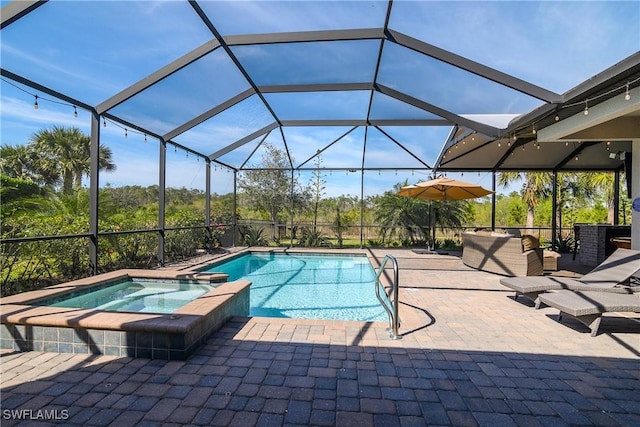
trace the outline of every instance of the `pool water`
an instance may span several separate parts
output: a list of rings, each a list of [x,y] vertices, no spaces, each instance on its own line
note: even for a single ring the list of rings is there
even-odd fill
[[[135,279],[125,280],[97,288],[92,288],[66,295],[40,300],[35,304],[43,306],[76,308],[147,313],[169,314],[213,289],[211,285],[189,283],[175,280]]]
[[[385,321],[389,319],[376,297],[374,288],[375,272],[366,256],[360,256],[265,253],[247,253],[236,258],[209,266],[203,271],[228,273],[229,281],[240,280],[248,280],[252,282],[250,293],[250,314],[254,316],[290,318],[348,320],[367,321]]]

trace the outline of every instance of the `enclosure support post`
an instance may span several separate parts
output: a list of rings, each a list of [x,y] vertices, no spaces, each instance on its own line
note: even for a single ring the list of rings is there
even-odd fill
[[[205,166],[206,164],[205,173],[205,232],[207,238],[205,244],[206,245],[205,249],[208,251],[213,250],[212,245],[211,214],[211,162],[209,158],[205,157]]]
[[[90,154],[90,176],[89,189],[90,195],[89,218],[89,253],[90,275],[98,275],[98,219],[99,197],[99,155],[100,133],[100,117],[94,109],[91,115],[91,131]]]
[[[291,226],[290,233],[290,246],[292,249],[293,245],[293,238],[294,216],[294,170],[292,167],[291,172],[291,181],[290,204],[290,222]]]
[[[493,192],[491,202],[492,200],[491,213],[491,229],[495,231],[496,203],[496,173],[494,170],[492,173],[492,190]]]
[[[164,139],[160,139],[159,150],[159,178],[158,187],[159,193],[158,208],[158,227],[159,231],[158,238],[158,251],[157,256],[159,265],[164,266],[165,260],[165,199],[166,193],[165,189],[166,183],[166,142]]]
[[[552,205],[551,228],[551,250],[556,250],[556,237],[558,224],[557,223],[557,212],[558,180],[558,174],[557,170],[554,170],[552,180]],[[562,229],[562,224],[560,224],[560,228]]]
[[[238,231],[237,228],[237,172],[238,171],[234,170],[233,175],[233,211],[232,215],[233,227],[233,247],[237,246],[236,245],[236,239]]]
[[[364,223],[364,185],[364,176],[366,152],[368,137],[368,132],[369,126],[364,126],[364,134],[363,149],[361,167],[360,200],[360,249],[364,248],[364,237],[363,233]]]
[[[360,203],[360,249],[364,248],[364,235],[363,231],[364,227],[364,172],[365,174],[364,167],[361,171],[361,180]]]
[[[613,204],[613,225],[619,225],[619,220],[620,198],[620,170],[616,170],[614,174],[614,186],[613,190],[614,194]]]
[[[631,208],[632,222],[631,231],[632,241],[631,248],[635,250],[640,250],[640,210],[637,205],[637,199],[640,198],[640,139],[632,139],[632,154],[626,154],[631,156],[631,161],[626,160],[625,167],[630,163],[631,167],[626,169],[627,174],[631,173],[631,193],[627,196],[632,202],[632,210]]]

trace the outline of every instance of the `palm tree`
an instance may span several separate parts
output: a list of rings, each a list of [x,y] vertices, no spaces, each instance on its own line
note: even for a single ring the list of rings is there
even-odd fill
[[[33,134],[30,140],[30,146],[36,155],[37,163],[33,165],[45,175],[50,176],[56,176],[58,182],[62,181],[62,189],[64,194],[70,194],[81,187],[82,178],[90,173],[91,166],[90,161],[90,137],[84,134],[76,127],[68,128],[55,126],[50,129],[43,129]],[[113,171],[116,167],[111,158],[112,154],[110,148],[100,145],[99,150],[99,170]]]
[[[565,205],[574,199],[589,199],[595,196],[596,192],[596,188],[593,181],[593,174],[581,173],[563,173],[558,175],[556,210],[555,214],[556,218],[556,223],[559,227],[556,238],[560,241],[562,240],[562,213]]]
[[[460,227],[468,215],[469,202],[465,200],[459,201],[428,201],[397,195],[401,187],[408,185],[408,181],[394,185],[394,189],[385,193],[376,201],[375,220],[381,227],[381,233],[383,240],[387,238],[392,239],[398,229],[405,231],[403,236],[408,236],[413,244],[416,240],[413,229],[417,227],[425,238],[428,238],[431,221],[431,215],[434,215],[434,224],[442,229],[446,227]]]
[[[375,222],[380,225],[380,234],[384,243],[387,239],[392,240],[398,233],[400,238],[409,237],[411,242],[415,242],[414,227],[420,228],[421,234],[426,237],[429,236],[429,204],[421,200],[400,196],[397,194],[402,186],[408,185],[408,180],[403,183],[395,184],[393,190],[385,192],[382,196],[378,197],[375,203]],[[399,234],[398,230],[403,230]]]
[[[26,145],[10,145],[6,144],[0,147],[0,173],[6,176],[47,186],[53,186],[58,180],[58,174],[52,173],[42,170],[35,166],[40,163],[37,158],[36,152]]]
[[[534,226],[535,212],[535,207],[544,199],[549,197],[552,181],[552,175],[547,172],[527,172],[523,173],[517,172],[501,172],[498,176],[498,185],[503,188],[507,187],[514,182],[520,180],[524,180],[522,188],[520,192],[523,200],[527,206],[526,228],[531,230]]]
[[[614,214],[615,216],[614,204],[615,200],[614,177],[613,173],[594,173],[589,175],[590,184],[591,184],[593,188],[597,188],[599,193],[604,195],[605,200],[607,207],[607,223],[612,224],[614,223]]]

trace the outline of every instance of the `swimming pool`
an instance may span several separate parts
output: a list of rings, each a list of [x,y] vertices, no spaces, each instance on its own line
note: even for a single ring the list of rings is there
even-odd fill
[[[157,313],[166,314],[171,313],[213,289],[211,284],[197,284],[179,280],[157,279],[131,278],[127,277],[109,285],[85,289],[66,295],[48,298],[38,301],[35,305],[55,307],[82,308],[110,311],[117,311],[147,313]]]
[[[388,317],[376,297],[374,288],[375,272],[367,257],[363,255],[341,255],[289,253],[270,253],[249,252],[229,260],[208,266],[200,271],[215,272],[223,272],[229,275],[229,280],[247,280],[252,282],[250,293],[250,315],[268,317],[337,320],[376,321],[386,321]]]

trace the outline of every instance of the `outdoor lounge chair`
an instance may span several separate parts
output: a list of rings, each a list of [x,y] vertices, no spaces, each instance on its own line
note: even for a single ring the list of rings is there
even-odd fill
[[[640,313],[640,294],[624,294],[607,292],[589,291],[580,291],[560,290],[562,291],[552,292],[542,294],[538,297],[542,303],[560,310],[560,314],[558,320],[561,321],[563,313],[568,314],[574,317],[579,321],[589,327],[591,331],[591,336],[597,336],[603,313],[618,312],[631,312]]]
[[[634,273],[640,270],[640,251],[618,248],[616,251],[590,272],[577,279],[547,276],[527,277],[512,277],[500,279],[500,283],[516,291],[515,299],[521,294],[536,303],[536,308],[540,307],[539,295],[546,291],[567,289],[575,291],[598,291],[623,294],[628,294],[640,291],[640,286],[630,286],[626,284]]]

